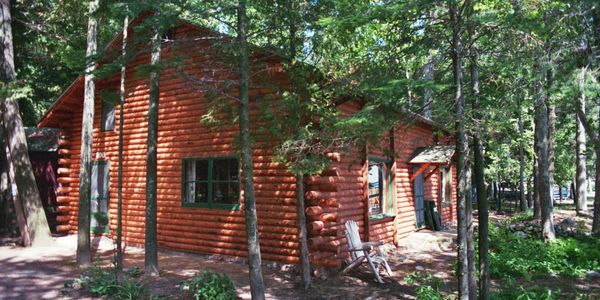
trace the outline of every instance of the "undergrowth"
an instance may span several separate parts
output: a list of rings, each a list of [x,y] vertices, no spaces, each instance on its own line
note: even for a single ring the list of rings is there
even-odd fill
[[[192,278],[181,283],[179,288],[182,290],[189,290],[196,300],[231,300],[238,299],[233,281],[229,277],[229,276],[223,273],[211,272],[206,272],[201,274],[197,274]]]
[[[404,279],[407,283],[412,285],[416,285],[417,299],[422,300],[439,300],[450,299],[445,297],[441,294],[439,290],[443,283],[441,280],[433,276],[433,275],[422,272],[412,272]]]
[[[141,273],[139,269],[135,268],[123,273],[118,281],[115,267],[101,268],[98,262],[91,267],[80,278],[76,280],[76,283],[89,290],[90,293],[95,296],[99,296],[106,299],[128,300],[154,298],[146,295],[146,290],[144,285],[138,282],[137,278]]]
[[[490,251],[489,255],[490,261],[490,275],[495,278],[521,277],[528,280],[538,277],[560,276],[565,277],[579,277],[592,270],[598,270],[600,266],[600,240],[592,237],[580,237],[558,238],[555,242],[546,244],[539,237],[527,236],[521,238],[506,228],[505,223],[498,226],[490,226]],[[519,216],[509,222],[513,223],[528,218],[530,216]]]

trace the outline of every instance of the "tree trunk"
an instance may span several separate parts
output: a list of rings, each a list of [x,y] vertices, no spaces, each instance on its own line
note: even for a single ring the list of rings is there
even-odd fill
[[[466,169],[467,185],[468,187],[465,194],[466,202],[466,209],[467,237],[467,252],[468,272],[469,294],[469,299],[477,299],[477,269],[475,263],[475,250],[474,227],[473,218],[472,191],[471,186],[472,188],[472,168],[468,162]],[[467,157],[471,156],[467,154]]]
[[[308,236],[306,224],[306,220],[304,200],[304,189],[303,176],[299,175],[296,175],[296,202],[297,222],[297,226],[299,231],[299,235],[298,237],[300,245],[300,257],[302,273],[302,277],[305,289],[309,289],[311,285],[311,273],[309,256],[308,241],[307,243]]]
[[[423,72],[424,80],[430,83],[434,81],[434,76],[436,56],[435,51],[430,49],[428,54],[427,61],[423,68]],[[433,98],[433,92],[431,88],[425,88],[423,96],[423,115],[428,118],[432,118],[432,114],[433,108],[432,110]]]
[[[578,113],[577,112],[576,117],[577,122],[576,126],[576,178],[575,183],[576,189],[575,198],[576,211],[578,215],[587,214],[588,210],[587,205],[587,175],[586,142],[585,129]],[[581,94],[578,100],[580,108],[585,114],[586,97],[584,92],[584,88],[586,68],[583,68],[578,78],[578,82]]]
[[[479,273],[479,299],[484,300],[490,299],[490,287],[489,264],[488,252],[489,250],[489,203],[485,193],[484,170],[484,162],[483,153],[479,138],[475,137],[473,143],[474,152],[475,176],[477,190],[478,208],[478,232],[479,236],[478,243]]]
[[[528,209],[532,209],[533,207],[533,183],[531,177],[528,177],[527,180],[527,191],[528,189],[527,195]]]
[[[265,299],[264,283],[261,266],[261,258],[257,220],[256,203],[253,176],[253,168],[252,149],[250,131],[249,108],[249,79],[250,73],[248,53],[247,33],[246,0],[240,0],[238,4],[237,34],[239,57],[239,94],[240,98],[239,109],[240,145],[242,165],[242,181],[244,193],[245,218],[248,249],[249,274],[252,299],[257,300]]]
[[[497,180],[495,183],[496,205],[496,208],[497,212],[502,212],[502,193],[501,193],[503,190],[499,182]]]
[[[473,138],[474,172],[478,206],[478,234],[479,282],[478,291],[480,300],[489,300],[489,286],[490,282],[489,273],[489,260],[488,255],[489,243],[488,238],[489,214],[488,201],[485,189],[485,171],[483,152],[482,146],[480,141],[481,131],[479,131]],[[472,105],[475,116],[478,121],[482,119],[479,108],[480,81],[478,63],[478,52],[474,40],[474,24],[470,21],[469,34],[471,42],[470,65],[473,100]],[[477,283],[475,279],[475,287],[470,286],[470,299],[477,299]],[[473,268],[472,272],[475,273],[475,269]],[[472,11],[472,5],[469,7]],[[470,282],[472,285],[472,278]]]
[[[16,211],[21,206],[26,227],[23,231],[27,232],[24,241],[25,245],[39,246],[51,243],[51,235],[29,157],[26,138],[17,100],[9,96],[4,99],[3,124],[7,137],[6,142],[8,147],[7,156],[11,170],[9,174],[14,175],[10,180],[15,184],[18,196],[14,198]],[[16,74],[14,66],[14,59],[10,7],[9,0],[0,0],[1,9],[0,42],[3,46],[1,59],[2,69],[2,80],[5,87],[16,80]]]
[[[457,242],[458,262],[457,272],[459,299],[464,300],[469,299],[469,291],[467,245],[468,234],[466,193],[468,188],[467,171],[467,161],[468,143],[466,135],[464,115],[465,111],[465,101],[462,86],[463,82],[462,65],[462,61],[461,20],[458,5],[455,1],[449,1],[449,11],[453,32],[451,49],[453,66],[456,110],[456,140],[458,181],[457,185],[458,219],[458,238]]]
[[[6,156],[7,176],[7,181],[8,185],[7,187],[9,196],[12,201],[12,205],[14,209],[17,225],[22,241],[23,245],[27,247],[31,246],[31,240],[22,203],[18,198],[17,186],[15,182],[15,177],[14,164],[11,163],[10,149],[9,148],[8,142],[4,142],[4,152]],[[8,141],[8,135],[6,131],[4,125],[4,121],[2,120],[3,129],[3,133],[1,137],[4,141]],[[4,102],[0,103],[2,116],[4,116],[6,108]]]
[[[538,169],[537,173],[539,182],[539,188],[538,192],[540,196],[542,227],[542,238],[547,242],[555,240],[555,235],[553,225],[553,206],[550,185],[550,180],[548,146],[548,116],[549,112],[546,103],[547,99],[543,92],[541,80],[537,80],[534,84],[539,98],[536,101],[535,114],[536,128],[535,134],[537,138],[537,143]]]
[[[77,264],[81,267],[91,265],[90,230],[91,165],[92,155],[93,130],[95,91],[94,75],[95,67],[95,58],[97,46],[97,19],[96,15],[99,5],[99,0],[91,0],[89,3],[89,17],[87,37],[86,64],[84,83],[85,84],[83,112],[82,121],[80,167],[78,222]]]
[[[600,145],[595,145],[596,162],[595,163],[595,188],[594,203],[594,207],[592,227],[592,234],[597,237],[600,237]]]
[[[146,170],[146,189],[145,244],[145,274],[152,276],[159,276],[157,250],[157,148],[158,126],[159,88],[160,86],[160,73],[158,67],[160,61],[161,47],[161,34],[159,29],[155,28],[151,43],[152,50],[151,55],[151,65],[149,98],[148,115],[148,128],[147,147]]]
[[[116,268],[119,273],[123,270],[123,260],[122,237],[122,208],[123,174],[123,139],[124,117],[125,93],[126,65],[127,49],[128,27],[129,23],[128,16],[125,16],[122,34],[122,58],[123,60],[121,68],[120,87],[120,99],[118,145],[118,173],[117,218],[117,227],[116,232],[117,236],[116,241],[117,245],[116,262]]]
[[[309,257],[308,236],[306,222],[303,174],[296,174],[296,210],[300,256],[300,261],[302,273],[302,278],[305,290],[310,288],[312,283],[310,261]],[[292,88],[298,95],[302,101],[306,101],[309,96],[305,86],[305,82],[299,74],[300,70],[296,60],[298,44],[303,45],[302,39],[298,38],[298,29],[296,19],[299,15],[300,10],[295,1],[288,1],[289,32],[290,58],[291,80]]]
[[[467,244],[468,247],[467,252],[468,267],[469,295],[469,299],[477,299],[478,290],[477,279],[477,270],[475,262],[475,251],[474,228],[473,217],[472,170],[472,166],[468,162],[467,169],[467,191],[466,195],[467,207],[467,229],[468,233]],[[467,1],[464,5],[468,5],[466,9],[468,14],[467,29],[470,44],[469,51],[471,82],[472,96],[472,109],[476,115],[478,112],[480,84],[479,78],[478,59],[478,54],[475,42],[475,22],[472,18],[474,11],[473,2]],[[467,161],[470,161],[470,155],[467,155]],[[481,133],[477,132],[474,138]]]
[[[541,219],[541,196],[539,192],[540,191],[539,170],[539,159],[538,152],[539,154],[538,143],[538,139],[537,134],[534,134],[534,158],[533,163],[534,161],[533,174],[533,204],[534,212],[533,217],[535,221]],[[537,132],[538,129],[537,120],[534,125],[534,132]]]
[[[520,93],[517,93],[518,109],[518,127],[520,139],[519,146],[519,196],[520,210],[524,211],[528,210],[528,205],[525,193],[525,163],[524,145],[523,141],[524,135],[524,127],[522,115],[522,102],[520,97]]]
[[[8,170],[8,162],[5,149],[5,138],[2,118],[0,118],[0,231],[5,230],[8,234],[12,235],[14,231],[14,215],[12,207],[14,206],[9,188],[10,184]],[[2,109],[0,107],[0,113],[2,113]]]
[[[554,187],[555,183],[554,179],[555,167],[555,149],[556,123],[556,110],[553,104],[548,106],[548,164],[549,186],[549,191],[551,200],[554,205]]]

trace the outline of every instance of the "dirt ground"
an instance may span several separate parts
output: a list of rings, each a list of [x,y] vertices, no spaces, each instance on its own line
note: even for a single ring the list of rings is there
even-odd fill
[[[272,299],[415,299],[415,288],[403,281],[407,274],[417,269],[433,273],[446,280],[452,280],[448,272],[455,255],[452,245],[455,235],[449,232],[432,232],[424,230],[415,233],[400,241],[399,247],[388,252],[388,259],[393,271],[393,276],[383,275],[385,284],[377,284],[366,268],[360,268],[346,276],[331,274],[325,279],[315,279],[315,286],[306,293],[300,286],[300,280],[296,271],[290,266],[267,266],[264,270],[267,298]],[[93,299],[93,297],[72,289],[63,289],[64,283],[80,276],[75,264],[76,236],[56,237],[53,244],[46,247],[24,248],[8,244],[0,246],[0,269],[3,275],[0,279],[0,299]],[[147,282],[151,293],[182,300],[186,295],[180,292],[178,285],[181,281],[190,278],[196,273],[209,270],[227,273],[235,283],[240,299],[250,299],[250,291],[247,266],[243,262],[220,257],[166,251],[159,251],[159,264],[162,275]],[[102,257],[103,264],[109,265],[113,250],[113,244],[109,239],[103,238],[94,240],[97,257]],[[125,267],[139,267],[143,269],[143,250],[139,248],[127,247]]]
[[[392,276],[384,275],[385,284],[377,284],[372,274],[365,268],[359,268],[345,277],[334,273],[322,278],[315,278],[313,288],[306,292],[302,289],[298,272],[291,266],[268,264],[263,270],[266,286],[267,299],[416,299],[415,287],[405,282],[405,277],[410,273],[416,271],[432,274],[444,282],[442,292],[447,295],[454,294],[456,283],[452,268],[456,257],[455,244],[455,227],[446,231],[436,232],[425,230],[418,231],[399,241],[399,246],[394,249],[388,249],[388,260],[393,271]],[[65,283],[81,276],[75,265],[76,235],[54,238],[53,244],[46,247],[30,248],[18,247],[0,239],[0,299],[95,299],[82,291],[63,288]],[[215,271],[227,273],[234,281],[240,299],[250,299],[250,291],[247,267],[244,260],[163,250],[159,252],[160,278],[145,279],[150,293],[165,296],[171,299],[186,299],[190,296],[180,291],[178,286],[180,282],[204,271]],[[532,284],[542,287],[563,287],[585,293],[589,291],[600,292],[600,282],[588,282],[585,278],[575,279],[549,278],[531,283],[521,282],[525,285]],[[585,230],[591,229],[591,217],[578,217],[568,206],[558,206],[555,212],[555,225],[567,218],[572,218]],[[114,250],[112,241],[106,238],[95,238],[93,243],[96,254],[107,267],[110,263]],[[127,246],[125,265],[130,268],[135,267],[143,268],[143,249]],[[492,223],[507,218],[511,214],[498,214],[491,212],[490,216]],[[504,283],[494,281],[493,286],[497,288],[503,287]]]

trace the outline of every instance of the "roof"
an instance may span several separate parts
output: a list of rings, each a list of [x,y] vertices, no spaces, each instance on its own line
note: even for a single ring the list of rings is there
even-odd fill
[[[59,129],[51,128],[42,128],[26,127],[25,132],[27,140],[28,152],[52,152],[57,151],[59,147],[60,131]]]
[[[68,99],[72,97],[78,98],[77,104],[83,103],[84,76],[80,74],[54,102],[51,106],[37,122],[37,127],[56,126],[54,123],[50,123],[50,118],[64,115],[58,110],[71,111],[72,109],[67,102]],[[183,19],[178,19],[174,27],[178,27],[185,26],[194,30],[202,34],[214,35],[223,38],[232,38],[226,35]],[[122,32],[118,32],[115,36],[106,46],[105,49],[108,49],[116,47],[121,44],[122,36]],[[276,57],[283,58],[281,55],[273,51],[252,45],[250,45],[251,49],[261,53],[271,55]],[[153,12],[145,11],[130,21],[129,29],[133,25],[141,22],[145,18]],[[80,95],[79,97],[75,95]]]
[[[455,148],[454,144],[449,146],[434,146],[425,148],[421,148],[417,149],[415,154],[409,162],[411,164],[448,164],[452,159],[455,152]]]

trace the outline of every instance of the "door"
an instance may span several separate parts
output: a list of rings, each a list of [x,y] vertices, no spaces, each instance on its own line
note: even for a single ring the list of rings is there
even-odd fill
[[[413,185],[414,201],[415,205],[416,221],[416,227],[419,228],[423,226],[425,218],[424,203],[424,180],[422,172],[414,180]],[[417,172],[420,166],[416,165],[413,169],[413,172]]]
[[[108,233],[108,225],[109,221],[108,212],[108,205],[109,195],[108,191],[109,187],[109,162],[102,160],[92,162],[91,185],[91,208],[90,210],[91,216],[90,220],[91,232],[96,233]]]

